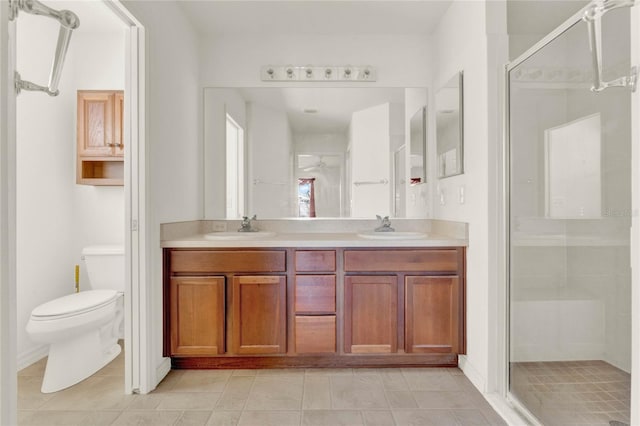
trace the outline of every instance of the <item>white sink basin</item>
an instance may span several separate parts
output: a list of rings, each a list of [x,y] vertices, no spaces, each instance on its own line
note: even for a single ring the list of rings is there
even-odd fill
[[[267,238],[275,236],[276,234],[275,232],[267,231],[245,232],[229,231],[231,232],[214,232],[203,235],[206,239],[215,240],[249,240]]]
[[[368,231],[358,232],[357,236],[364,238],[373,239],[394,240],[417,239],[421,239],[428,237],[426,233],[412,231],[404,231],[382,232]]]

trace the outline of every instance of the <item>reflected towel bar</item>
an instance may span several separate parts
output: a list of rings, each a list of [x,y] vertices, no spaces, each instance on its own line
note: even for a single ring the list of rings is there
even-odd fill
[[[594,83],[591,89],[594,92],[599,92],[611,87],[628,87],[635,93],[637,78],[637,67],[632,67],[630,76],[624,76],[608,82],[602,80],[603,65],[602,62],[602,50],[601,19],[604,14],[611,10],[623,7],[631,7],[635,5],[635,0],[596,0],[584,13],[583,20],[587,23],[590,49],[592,54],[593,74],[593,79]]]
[[[367,185],[375,185],[380,184],[385,185],[389,183],[388,179],[380,179],[382,180],[374,181],[357,181],[352,183],[356,186]]]

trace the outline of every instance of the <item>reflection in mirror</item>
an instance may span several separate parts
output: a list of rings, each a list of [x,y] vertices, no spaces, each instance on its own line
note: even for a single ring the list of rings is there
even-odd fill
[[[398,150],[410,146],[410,117],[427,103],[427,90],[423,88],[291,88],[271,88],[206,88],[204,92],[204,165],[205,219],[214,219],[256,215],[260,218],[309,217],[370,217],[404,214],[407,190],[397,185],[409,185],[409,174],[424,168],[424,163],[410,171],[409,149]]]
[[[410,120],[410,172],[411,184],[426,183],[426,161],[427,143],[426,145],[427,135],[426,127],[427,119],[427,110],[425,105],[414,113]]]
[[[601,206],[601,117],[599,112],[544,131],[545,140],[546,200],[546,216],[556,218],[598,218],[602,217]]]
[[[435,104],[436,110],[436,138],[438,170],[438,177],[442,178],[461,174],[464,172],[463,163],[464,158],[463,153],[463,73],[461,72],[450,79],[436,94]]]

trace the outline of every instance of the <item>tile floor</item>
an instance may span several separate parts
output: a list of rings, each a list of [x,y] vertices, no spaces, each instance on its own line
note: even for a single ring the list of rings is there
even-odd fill
[[[68,389],[51,394],[41,394],[39,390],[45,365],[43,360],[21,371],[18,377],[18,425],[224,425],[253,426],[322,425],[330,426],[349,425],[379,426],[388,425],[506,425],[459,369],[423,368],[419,369],[299,369],[247,370],[172,370],[155,391],[147,395],[124,395],[123,390],[123,360],[122,355],[95,375]]]
[[[571,361],[569,362],[537,362],[515,363],[511,365],[511,375],[512,391],[525,406],[540,420],[547,426],[562,425],[609,425],[611,420],[628,424],[630,420],[630,375],[623,371],[603,361]]]

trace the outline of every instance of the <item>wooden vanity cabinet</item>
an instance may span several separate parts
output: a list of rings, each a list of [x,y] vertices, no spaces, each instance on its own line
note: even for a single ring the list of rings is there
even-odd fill
[[[164,250],[164,356],[171,356],[173,368],[353,367],[400,366],[456,366],[459,354],[465,353],[465,247],[438,248],[177,248]]]
[[[233,318],[232,346],[234,354],[277,354],[286,352],[286,276],[233,276],[232,314]]]
[[[225,352],[225,278],[217,275],[212,277],[175,277],[170,280],[170,339],[171,355],[196,355],[221,354]]]
[[[165,251],[165,290],[165,355],[178,358],[229,355],[286,354],[287,329],[287,307],[286,250],[253,250],[249,249],[225,250],[173,249]]]
[[[462,353],[461,330],[463,318],[460,311],[460,284],[458,276],[406,276],[405,281],[405,337],[406,353],[458,353]]]
[[[396,276],[365,276],[345,276],[345,352],[356,353],[397,353],[397,305],[398,293]]]
[[[295,344],[294,350],[296,354],[324,354],[335,353],[337,349],[336,330],[336,250],[296,250],[294,255],[295,263],[295,298],[294,302],[295,320],[294,324]]]
[[[344,253],[345,285],[345,352],[360,353],[393,353],[403,351],[407,353],[460,354],[465,353],[464,334],[464,291],[462,277],[464,277],[464,248],[459,248],[439,249],[346,249]],[[369,275],[374,272],[381,275]]]

